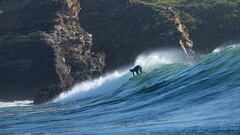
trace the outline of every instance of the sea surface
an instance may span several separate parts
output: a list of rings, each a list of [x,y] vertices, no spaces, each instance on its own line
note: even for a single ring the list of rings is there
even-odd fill
[[[202,56],[190,62],[185,60],[176,50],[171,50],[157,51],[140,55],[133,66],[139,64],[143,67],[144,73],[133,78],[129,71],[129,67],[117,70],[104,76],[77,84],[67,92],[63,93],[52,101],[41,105],[32,105],[30,101],[0,102],[0,135],[6,135],[10,134],[31,135],[45,134],[80,135],[156,135],[162,134],[171,135],[213,135],[217,134],[222,135],[240,135],[240,45],[235,44],[233,45],[216,48],[212,53]]]

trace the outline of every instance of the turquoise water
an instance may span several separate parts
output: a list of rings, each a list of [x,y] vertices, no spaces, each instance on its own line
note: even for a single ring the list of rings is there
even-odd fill
[[[185,64],[179,59],[172,60],[177,56],[170,57],[166,54],[161,55],[155,54],[140,57],[136,60],[136,64],[142,64],[145,72],[141,75],[131,79],[131,74],[126,70],[117,71],[109,74],[103,77],[78,84],[68,92],[62,94],[51,102],[40,105],[29,105],[26,103],[0,103],[0,134],[78,134],[91,135],[97,134],[110,135],[114,134],[118,135],[147,134],[213,134],[230,134],[235,135],[240,134],[240,46],[236,45],[219,48],[212,53],[201,57],[190,64]]]

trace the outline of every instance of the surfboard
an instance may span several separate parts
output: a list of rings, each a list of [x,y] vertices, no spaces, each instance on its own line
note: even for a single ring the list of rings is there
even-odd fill
[[[130,80],[136,79],[142,76],[145,72],[143,72],[139,74],[134,76],[129,79]]]

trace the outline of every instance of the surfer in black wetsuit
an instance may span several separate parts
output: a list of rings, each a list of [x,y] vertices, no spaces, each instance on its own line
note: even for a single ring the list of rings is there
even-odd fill
[[[129,71],[133,73],[133,76],[135,76],[135,71],[137,75],[140,73],[142,73],[142,67],[139,65],[135,66],[133,69],[129,69],[131,70]]]

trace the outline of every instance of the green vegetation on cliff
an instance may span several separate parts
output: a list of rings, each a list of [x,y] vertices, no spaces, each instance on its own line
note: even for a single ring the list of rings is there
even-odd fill
[[[214,0],[216,1],[198,0],[64,0],[60,1],[52,0],[38,0],[34,1],[28,0],[0,0],[0,76],[0,101],[9,100],[35,100],[35,103],[41,103],[50,100],[73,85],[75,82],[87,80],[120,67],[134,63],[136,57],[144,51],[166,48],[179,48],[183,46],[180,42],[183,39],[193,41],[193,50],[198,53],[206,53],[210,52],[225,42],[234,41],[240,41],[240,21],[240,0]]]
[[[240,29],[239,25],[240,21],[240,0],[136,0],[142,3],[150,4],[163,7],[172,7],[175,13],[179,15],[180,22],[184,25],[189,35],[191,40],[193,40],[194,44],[194,50],[198,50],[198,52],[208,52],[214,49],[214,48],[227,42],[239,42],[240,37],[235,33],[239,33]]]
[[[205,5],[220,4],[230,4],[239,3],[240,1],[240,0],[139,0],[141,1],[154,4],[158,5],[171,6],[169,5],[174,6],[174,5],[177,6],[187,5],[189,6],[194,5],[192,6],[199,5]]]

